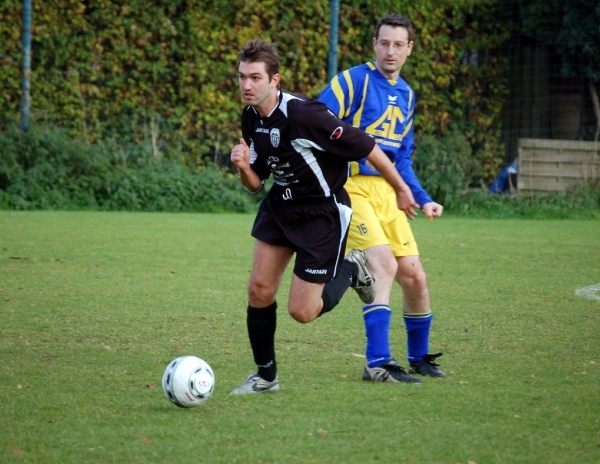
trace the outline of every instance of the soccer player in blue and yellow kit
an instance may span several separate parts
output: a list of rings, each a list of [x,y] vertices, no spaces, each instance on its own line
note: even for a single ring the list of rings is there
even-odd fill
[[[408,358],[410,373],[434,377],[446,377],[434,360],[442,354],[429,354],[429,337],[432,319],[429,293],[425,273],[407,216],[396,207],[396,196],[385,181],[366,159],[351,163],[351,174],[345,186],[351,197],[353,212],[347,247],[363,250],[377,285],[375,301],[362,307],[367,339],[366,350],[367,363],[362,380],[415,383],[422,380],[406,372],[391,355],[389,331],[391,317],[390,298],[394,280],[401,285],[403,292],[403,314],[407,332]],[[431,220],[442,215],[443,207],[432,200],[420,184],[413,170],[411,156],[414,148],[413,119],[415,108],[415,95],[413,89],[400,76],[400,70],[412,52],[414,33],[411,22],[398,14],[391,14],[379,20],[373,42],[376,60],[349,69],[335,76],[319,97],[338,117],[371,135],[394,164],[401,176],[409,186],[417,203],[427,218]]]

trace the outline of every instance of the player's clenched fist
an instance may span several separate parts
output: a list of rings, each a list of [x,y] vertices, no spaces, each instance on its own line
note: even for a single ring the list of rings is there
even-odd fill
[[[234,146],[231,152],[231,162],[240,170],[244,170],[248,168],[250,163],[250,151],[245,139],[241,138],[240,140],[240,144]]]
[[[244,138],[241,138],[239,144],[232,149],[230,158],[232,163],[237,167],[240,179],[245,188],[251,192],[256,192],[262,190],[262,182],[261,180],[252,169],[250,163],[250,150]]]
[[[441,216],[443,212],[443,206],[435,202],[429,202],[422,206],[422,211],[423,211],[427,219],[432,220]]]

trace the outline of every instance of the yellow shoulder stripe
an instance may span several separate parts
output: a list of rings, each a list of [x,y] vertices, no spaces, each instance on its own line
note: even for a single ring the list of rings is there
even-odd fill
[[[330,84],[332,90],[338,102],[339,110],[337,116],[341,119],[345,110],[344,103],[344,94],[341,88],[337,74],[332,80]]]
[[[352,125],[356,127],[360,127],[360,125],[362,114],[364,108],[364,104],[366,97],[369,81],[369,77],[367,74],[366,77],[363,89],[362,95],[361,102],[356,112],[355,113],[352,123]]]

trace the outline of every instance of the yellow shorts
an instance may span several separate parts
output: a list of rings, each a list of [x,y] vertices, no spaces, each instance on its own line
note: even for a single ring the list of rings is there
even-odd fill
[[[407,217],[403,211],[399,210],[397,204],[396,193],[383,177],[375,176],[358,176],[350,176],[344,187],[349,194],[351,199],[353,211],[346,249],[346,253],[355,248],[360,250],[364,250],[377,245],[388,244],[396,257],[419,255],[418,248]]]

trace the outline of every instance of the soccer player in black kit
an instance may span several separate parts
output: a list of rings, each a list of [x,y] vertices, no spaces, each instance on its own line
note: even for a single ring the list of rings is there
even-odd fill
[[[241,119],[242,137],[231,153],[231,161],[237,167],[242,184],[250,192],[260,192],[266,179],[273,174],[274,184],[261,203],[252,230],[252,236],[256,239],[252,270],[248,287],[247,327],[257,372],[249,376],[232,394],[244,394],[279,391],[274,342],[276,326],[276,294],[285,270],[296,252],[288,306],[289,314],[300,323],[308,323],[337,305],[348,287],[353,287],[365,304],[375,299],[375,286],[362,252],[353,249],[344,259],[343,254],[352,211],[349,197],[343,187],[348,177],[348,162],[366,157],[396,191],[399,208],[411,218],[416,216],[416,204],[409,188],[387,157],[370,136],[339,119],[317,100],[298,96],[280,90],[279,59],[275,44],[253,39],[239,53],[239,85],[245,104]]]

